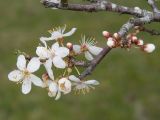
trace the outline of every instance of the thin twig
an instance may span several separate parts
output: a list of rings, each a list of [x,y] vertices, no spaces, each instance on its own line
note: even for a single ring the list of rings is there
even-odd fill
[[[149,29],[145,27],[143,27],[139,30],[145,32],[146,32],[152,35],[160,35],[160,32],[156,30],[152,29]]]
[[[160,13],[160,12],[155,2],[155,0],[147,0],[149,5],[150,5],[153,10],[153,12],[158,13]]]

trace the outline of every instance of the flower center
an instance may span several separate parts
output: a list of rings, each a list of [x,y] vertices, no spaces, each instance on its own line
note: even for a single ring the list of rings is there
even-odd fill
[[[81,51],[83,52],[88,51],[87,45],[85,44],[81,46]]]
[[[28,70],[24,70],[26,71],[23,71],[23,73],[25,77],[30,75],[30,72]]]
[[[60,84],[60,88],[63,90],[66,90],[65,85],[65,83],[61,83],[63,84]]]

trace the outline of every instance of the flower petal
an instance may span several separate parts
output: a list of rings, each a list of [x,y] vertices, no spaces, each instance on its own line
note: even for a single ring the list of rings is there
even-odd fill
[[[71,88],[72,84],[71,83],[68,79],[64,78],[60,79],[58,82],[60,92],[61,91],[65,94],[70,93],[71,92]]]
[[[57,95],[55,99],[55,100],[59,100],[61,96],[61,91],[58,91]]]
[[[73,75],[70,75],[69,77],[69,81],[70,80],[74,82],[81,82],[80,79]]]
[[[57,51],[58,51],[59,47],[59,43],[57,42],[53,44],[51,48],[52,50]]]
[[[71,30],[63,35],[64,37],[69,36],[70,36],[75,33],[75,30],[76,32],[77,28],[72,28]]]
[[[17,65],[18,69],[23,70],[25,70],[26,66],[26,60],[24,55],[19,55],[17,61]]]
[[[98,55],[103,49],[99,47],[93,46],[91,46],[88,48],[90,52],[94,55]]]
[[[54,79],[54,77],[52,67],[52,60],[50,59],[48,59],[44,64],[46,70],[49,76],[53,81]]]
[[[57,93],[58,89],[58,85],[54,82],[52,82],[49,86],[49,90],[52,92]]]
[[[48,95],[50,97],[55,97],[56,95],[56,93],[54,92],[50,92],[49,90]]]
[[[87,51],[86,50],[85,55],[86,59],[90,61],[93,60],[93,56]]]
[[[53,59],[53,63],[55,66],[55,67],[64,69],[66,66],[66,64],[64,60],[60,57],[59,56],[55,56]]]
[[[40,68],[40,60],[38,58],[34,57],[35,58],[32,58],[28,64],[27,69],[30,73],[32,73],[36,71]]]
[[[30,81],[32,81],[32,83],[36,86],[43,87],[43,83],[42,80],[38,77],[32,74],[30,76]]]
[[[31,90],[31,80],[30,80],[27,78],[29,77],[25,78],[22,84],[22,93],[24,94],[28,94]]]
[[[87,80],[89,81],[85,81],[84,83],[90,85],[99,85],[100,83],[96,80]]]
[[[67,56],[69,53],[69,49],[64,47],[60,47],[56,52],[56,56],[57,55],[63,58]]]
[[[81,46],[79,45],[73,45],[73,48],[74,52],[78,54],[81,53]]]
[[[36,52],[36,53],[40,58],[41,59],[47,59],[49,57],[49,53],[47,48],[45,47],[37,47]]]
[[[53,40],[52,37],[40,37],[40,40],[41,42]]]
[[[52,31],[52,36],[51,36],[53,40],[56,40],[60,38],[63,38],[62,32],[61,34],[59,31],[54,31],[53,33]]]
[[[23,73],[22,72],[18,70],[15,70],[11,72],[8,74],[8,77],[10,81],[16,82],[20,81],[23,77]]]

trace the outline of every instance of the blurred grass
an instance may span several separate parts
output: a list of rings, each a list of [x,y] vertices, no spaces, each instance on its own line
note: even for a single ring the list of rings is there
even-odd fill
[[[157,47],[156,51],[152,54],[146,54],[136,49],[132,49],[128,52],[124,50],[118,49],[113,50],[103,61],[97,68],[89,78],[94,78],[100,81],[101,85],[96,88],[96,90],[86,95],[76,95],[72,94],[64,96],[58,101],[54,101],[53,99],[48,97],[46,91],[37,87],[33,87],[32,92],[28,95],[22,95],[20,90],[21,86],[8,81],[7,76],[8,73],[15,68],[16,58],[13,54],[15,49],[19,49],[33,55],[35,54],[35,49],[39,42],[39,37],[43,35],[48,35],[47,30],[57,26],[67,24],[68,30],[73,27],[77,27],[78,29],[77,33],[67,39],[75,42],[79,41],[81,34],[92,35],[98,40],[102,46],[105,42],[101,34],[102,30],[107,30],[113,32],[118,31],[121,25],[128,20],[129,16],[106,12],[94,13],[76,12],[70,11],[46,9],[40,4],[39,0],[7,0],[3,1],[1,0],[0,3],[0,78],[0,120],[56,120],[96,120],[98,119],[105,120],[159,120],[160,118],[159,111],[160,113],[160,83],[159,76],[160,72],[159,55],[160,52],[159,37],[151,36],[145,33],[139,35],[146,41],[155,43]],[[132,7],[139,6],[142,8],[150,9],[146,3],[146,1],[138,0],[111,0],[114,2]],[[155,23],[148,26],[159,30],[160,24]],[[159,0],[157,5],[160,5]]]

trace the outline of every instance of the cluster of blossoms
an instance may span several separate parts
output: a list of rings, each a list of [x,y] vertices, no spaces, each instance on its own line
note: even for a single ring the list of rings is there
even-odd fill
[[[72,28],[69,32],[65,33],[65,31],[66,27],[61,28],[59,27],[49,31],[51,35],[50,37],[41,37],[40,40],[42,44],[36,48],[36,57],[28,57],[28,55],[22,53],[18,55],[17,64],[17,69],[9,73],[8,77],[10,81],[12,81],[18,83],[22,83],[22,93],[24,94],[28,94],[31,90],[31,86],[32,84],[39,87],[44,88],[48,91],[48,95],[51,97],[55,97],[55,100],[58,100],[61,96],[62,93],[67,94],[74,90],[79,93],[80,91],[84,94],[90,90],[90,89],[94,89],[94,85],[99,85],[99,82],[96,80],[86,80],[82,79],[82,80],[75,76],[81,75],[77,67],[72,61],[74,59],[78,56],[82,54],[84,54],[86,59],[89,61],[93,60],[94,56],[98,55],[102,50],[102,48],[95,46],[96,42],[93,38],[87,38],[83,35],[80,45],[73,45],[73,44],[69,42],[65,44],[65,40],[64,39],[65,37],[73,35],[73,34],[76,30],[76,28]],[[39,70],[41,66],[44,66],[46,71],[44,73],[41,78],[33,74],[35,72]],[[53,68],[56,68],[64,72],[60,75],[55,74],[56,69],[54,72]],[[50,42],[48,41],[52,41],[52,46],[50,47],[47,42]],[[74,75],[74,69],[77,73],[77,75]]]
[[[83,35],[79,45],[64,41],[64,37],[70,36],[74,34],[77,28],[72,28],[69,32],[65,33],[66,26],[63,27],[59,27],[48,31],[52,35],[49,37],[41,37],[40,39],[41,45],[36,48],[36,57],[32,57],[22,52],[18,55],[17,64],[17,69],[9,73],[8,77],[10,81],[18,83],[22,83],[22,93],[27,94],[31,91],[31,87],[32,83],[36,86],[47,89],[49,97],[55,97],[55,100],[58,100],[61,96],[61,94],[69,94],[73,89],[77,93],[81,92],[84,94],[90,91],[90,89],[94,89],[94,86],[100,83],[96,80],[85,80],[78,77],[80,74],[78,67],[80,66],[73,61],[77,61],[77,57],[84,54],[85,57],[88,62],[93,60],[96,56],[101,54],[103,49],[101,47],[97,47],[96,44],[97,43],[94,38],[87,38]],[[144,44],[144,41],[136,36],[137,32],[128,34],[126,37],[121,38],[119,34],[117,33],[112,34],[106,31],[103,31],[103,35],[107,40],[107,47],[114,48],[118,47],[130,49],[133,44],[138,47],[145,52],[150,53],[155,50],[155,44]],[[46,71],[43,73],[41,78],[37,77],[33,73],[39,70],[41,66],[44,66]],[[61,75],[55,74],[55,70],[53,73],[53,68],[61,69],[64,72]],[[52,46],[48,45],[48,41],[52,41]],[[76,76],[75,73],[76,70]]]
[[[103,33],[103,35],[107,40],[107,46],[111,48],[115,48],[118,47],[130,49],[132,46],[133,45],[137,46],[136,47],[136,48],[140,48],[140,50],[141,50],[148,53],[152,53],[155,49],[155,45],[151,43],[144,44],[144,41],[141,39],[140,39],[136,36],[138,32],[139,34],[139,30],[136,30],[136,32],[135,33],[131,33],[126,36],[127,37],[121,38],[118,33],[114,33],[113,35],[107,31],[103,31],[102,35]],[[135,27],[135,29],[139,28],[137,27]]]

